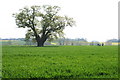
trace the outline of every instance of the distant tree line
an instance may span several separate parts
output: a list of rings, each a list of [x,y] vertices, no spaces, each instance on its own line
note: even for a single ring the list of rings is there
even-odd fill
[[[99,44],[103,45],[101,43],[97,41],[93,41],[89,42],[84,38],[78,38],[74,39],[66,38],[58,38],[60,39],[56,39],[52,41],[49,41],[49,40],[45,42],[45,45],[53,45],[53,44],[50,43],[54,43],[54,45],[98,45]],[[25,38],[9,38],[11,39],[7,38],[9,39],[0,39],[2,41],[2,45],[31,45],[35,46],[37,44],[35,40],[33,39],[28,39],[28,40]],[[109,39],[111,40],[107,40],[105,43],[108,45],[111,45],[111,43],[115,43],[120,42],[120,39]]]

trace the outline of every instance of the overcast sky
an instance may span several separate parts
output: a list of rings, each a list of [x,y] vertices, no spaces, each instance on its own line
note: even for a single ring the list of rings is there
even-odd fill
[[[73,17],[76,22],[76,26],[71,27],[67,27],[64,31],[66,35],[64,36],[67,38],[85,38],[89,41],[95,40],[98,41],[105,41],[109,39],[118,38],[118,1],[120,0],[1,0],[0,3],[0,24],[0,37],[3,38],[23,38],[25,37],[26,29],[17,28],[14,17],[12,17],[12,14],[17,12],[20,8],[21,9],[26,6],[37,5],[56,5],[61,7],[60,15],[66,15],[70,17]]]

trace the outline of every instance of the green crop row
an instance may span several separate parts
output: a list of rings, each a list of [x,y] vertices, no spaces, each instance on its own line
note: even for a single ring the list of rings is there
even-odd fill
[[[32,47],[24,46],[3,46],[2,63],[2,74],[3,78],[117,78],[118,76],[118,47],[116,46],[52,46],[40,47],[36,47],[30,46]]]

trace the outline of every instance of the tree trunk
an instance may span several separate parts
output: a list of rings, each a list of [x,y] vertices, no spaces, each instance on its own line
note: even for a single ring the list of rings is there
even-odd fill
[[[36,38],[37,43],[37,47],[43,47],[44,45],[44,43],[42,39],[38,38]]]
[[[37,41],[37,47],[43,47],[45,42],[46,41],[44,41],[41,39]]]
[[[43,47],[44,46],[44,42],[38,41],[37,42],[37,47]]]
[[[33,31],[37,42],[37,47],[43,47],[45,42],[49,36],[48,36],[44,34],[40,37],[37,33],[35,29],[36,28],[32,28]]]
[[[37,33],[35,29],[36,28],[32,28],[33,31],[37,42],[37,47],[43,47],[44,46],[44,42],[47,41],[45,39],[40,37]]]
[[[43,38],[37,37],[36,39],[37,43],[37,47],[43,47],[46,40],[47,39],[46,36],[41,37]]]

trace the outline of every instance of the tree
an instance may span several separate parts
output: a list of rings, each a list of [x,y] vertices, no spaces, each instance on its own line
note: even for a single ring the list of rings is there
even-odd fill
[[[66,26],[71,26],[71,27],[75,24],[75,20],[74,22],[73,18],[70,18],[66,16],[59,16],[58,13],[60,9],[60,7],[56,6],[45,5],[43,6],[36,6],[26,7],[22,9],[20,9],[19,13],[16,13],[12,15],[15,17],[16,25],[20,28],[28,28],[28,30],[27,34],[29,33],[29,35],[26,35],[30,38],[32,37],[35,38],[36,42],[37,42],[37,46],[40,47],[44,46],[44,42],[47,40],[51,40],[55,38],[57,38],[61,36],[63,36],[63,30],[64,30]]]

